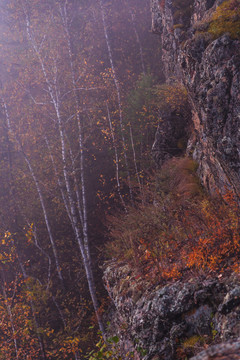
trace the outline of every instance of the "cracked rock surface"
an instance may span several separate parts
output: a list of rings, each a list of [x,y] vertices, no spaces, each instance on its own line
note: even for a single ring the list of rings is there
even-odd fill
[[[208,29],[205,25],[217,7],[224,0],[193,0],[191,17],[189,25],[186,29],[187,19],[183,17],[176,20],[176,10],[174,6],[174,0],[152,0],[151,4],[152,14],[152,26],[153,32],[161,36],[162,44],[164,71],[167,83],[171,83],[172,79],[182,82],[188,91],[189,100],[192,116],[192,130],[189,138],[187,151],[199,164],[198,172],[203,185],[211,193],[215,193],[216,189],[223,193],[227,187],[236,193],[240,193],[240,64],[240,41],[232,39],[226,34],[214,40],[207,31],[200,33],[196,31],[197,24],[201,23],[201,27]],[[174,155],[168,149],[168,143],[172,144],[172,132],[166,132],[165,138],[158,129],[153,150],[155,160],[160,167],[165,160]],[[171,120],[166,117],[166,128],[171,126]],[[182,132],[186,124],[182,123]]]
[[[108,263],[105,269],[104,276],[105,286],[113,301],[111,317],[112,332],[116,332],[120,339],[120,343],[125,352],[138,348],[147,349],[148,355],[143,359],[173,360],[177,359],[178,350],[187,340],[196,337],[202,338],[206,342],[235,342],[240,335],[240,276],[235,274],[224,278],[192,278],[187,281],[179,280],[167,285],[158,285],[153,288],[149,282],[141,278],[136,279],[129,265],[117,265],[113,263]],[[202,359],[209,359],[206,357],[201,358],[196,357],[195,360]],[[138,359],[137,352],[134,359]],[[217,344],[215,349],[220,349]]]

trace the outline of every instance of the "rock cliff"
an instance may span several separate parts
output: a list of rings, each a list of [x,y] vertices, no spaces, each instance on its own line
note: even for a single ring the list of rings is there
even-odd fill
[[[215,278],[205,277],[191,277],[186,282],[177,281],[164,285],[151,286],[151,282],[141,278],[136,279],[134,273],[128,265],[124,264],[116,266],[113,262],[107,265],[105,270],[104,281],[113,302],[111,322],[112,333],[119,335],[122,350],[125,354],[129,351],[136,349],[134,359],[157,360],[163,360],[186,359],[198,351],[202,350],[214,341],[219,342],[229,342],[226,346],[216,345],[194,358],[196,360],[209,358],[214,359],[220,354],[224,355],[235,354],[234,359],[240,359],[240,340],[236,342],[240,334],[240,277],[236,275]],[[147,355],[141,356],[142,350],[147,350]],[[231,359],[230,355],[220,359]]]
[[[238,197],[240,193],[240,39],[240,31],[234,37],[231,31],[210,32],[211,23],[216,10],[225,3],[221,0],[151,0],[152,18],[152,31],[161,36],[164,68],[167,85],[177,81],[184,85],[188,93],[190,120],[182,117],[175,118],[172,112],[162,114],[153,149],[153,156],[160,167],[167,158],[177,155],[169,149],[176,149],[176,144],[183,135],[188,137],[186,152],[199,163],[198,174],[202,183],[210,193],[225,192],[227,188],[233,190]],[[214,277],[206,274],[201,276],[188,275],[186,279],[152,286],[150,280],[136,277],[129,265],[112,262],[105,265],[104,280],[106,288],[112,300],[110,319],[111,327],[108,332],[119,335],[121,349],[126,359],[131,358],[127,356],[131,351],[135,360],[177,360],[191,358],[195,360],[220,359],[240,359],[240,277],[231,273]],[[229,0],[236,11],[236,28],[240,26],[240,7],[239,0]],[[179,118],[183,123],[179,127]]]
[[[240,96],[240,50],[239,33],[236,37],[228,33],[211,34],[208,30],[212,16],[216,10],[217,6],[223,4],[222,0],[185,0],[181,2],[177,0],[152,0],[152,26],[153,32],[158,34],[162,37],[163,60],[166,81],[171,82],[174,78],[183,83],[188,91],[189,101],[192,113],[192,129],[188,144],[188,151],[199,164],[199,175],[205,187],[212,193],[217,189],[224,193],[226,187],[232,189],[239,194],[240,190]],[[232,2],[236,10],[236,29],[239,21],[239,2]],[[161,147],[161,142],[155,141],[154,152]],[[160,137],[158,133],[156,139]]]

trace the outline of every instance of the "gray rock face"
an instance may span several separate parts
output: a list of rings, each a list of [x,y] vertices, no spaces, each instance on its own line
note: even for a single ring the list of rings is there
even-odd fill
[[[178,64],[178,43],[183,31],[178,31],[174,33],[174,24],[172,8],[172,0],[159,1],[157,0],[151,0],[152,22],[152,31],[157,34],[161,35],[162,43],[162,56],[165,76],[167,81],[174,75],[174,77],[180,77],[180,70]]]
[[[209,359],[216,360],[235,360],[240,359],[240,338],[239,341],[231,343],[226,343],[213,346],[194,357],[190,360],[211,360]]]
[[[112,305],[108,320],[112,323],[108,333],[119,336],[123,358],[128,360],[128,351],[133,352],[135,360],[174,360],[186,357],[189,358],[199,352],[192,360],[223,360],[240,359],[240,276],[235,274],[229,277],[207,278],[194,278],[183,281],[179,280],[165,285],[153,286],[149,280],[135,275],[128,264],[115,264],[110,262],[105,266],[104,279],[106,288],[112,300]],[[167,83],[171,83],[173,77],[183,83],[187,89],[192,116],[192,130],[188,143],[187,151],[199,164],[199,176],[208,191],[214,193],[216,189],[224,193],[227,187],[240,194],[240,41],[232,39],[226,34],[214,40],[207,33],[197,35],[195,31],[196,23],[210,18],[212,13],[223,0],[189,0],[190,11],[186,11],[179,15],[174,8],[174,0],[151,0],[153,32],[159,34],[162,39],[164,69]],[[162,114],[153,149],[154,158],[160,167],[169,157],[179,154],[174,153],[178,140],[186,134],[186,124],[181,117],[177,119],[172,113]],[[207,348],[212,343],[217,344]],[[147,350],[147,355],[142,354]]]
[[[194,27],[199,21],[203,22],[208,19],[216,8],[224,0],[193,0],[193,9],[188,29],[185,25],[186,19],[178,19],[179,24],[176,24],[176,13],[173,0],[160,1],[152,0],[153,25],[153,31],[161,35],[163,51],[163,59],[166,81],[170,82],[173,77],[183,82],[188,91],[190,104],[192,112],[193,131],[188,143],[188,151],[199,164],[199,175],[204,185],[211,194],[217,189],[225,193],[226,186],[239,194],[240,190],[240,65],[240,42],[229,38],[227,34],[213,41],[207,32],[196,35]],[[161,164],[168,157],[165,153],[160,160],[161,154],[155,159]],[[158,141],[160,149],[164,140]],[[154,154],[156,154],[157,146],[155,142]]]
[[[156,163],[160,167],[167,160],[174,156],[177,156],[182,154],[184,150],[179,144],[181,144],[181,140],[187,138],[187,128],[189,124],[189,119],[186,118],[186,115],[169,111],[161,115],[161,121],[160,121],[155,135],[155,139],[154,143],[152,147],[152,156]],[[190,107],[189,110],[190,113]]]
[[[212,342],[214,337],[215,342],[235,340],[240,336],[240,277],[233,274],[230,278],[214,279],[193,279],[183,282],[179,280],[171,284],[153,287],[144,279],[136,279],[128,265],[117,266],[113,263],[109,263],[106,267],[104,275],[105,285],[113,301],[115,309],[110,320],[113,325],[113,333],[117,331],[120,338],[123,351],[136,348],[148,350],[144,360],[172,360],[177,359],[177,350],[183,348],[188,339],[199,339],[203,348],[202,338],[206,342]],[[135,360],[140,355],[135,352]]]
[[[204,39],[190,40],[185,44],[183,51],[180,56],[183,78],[190,95],[194,115],[193,120],[196,133],[193,135],[195,136],[193,157],[200,163],[199,171],[203,184],[207,187],[209,191],[214,191],[214,188],[223,189],[226,185],[239,193],[240,165],[240,100],[239,96],[240,88],[240,42],[232,40],[226,34],[206,46]]]

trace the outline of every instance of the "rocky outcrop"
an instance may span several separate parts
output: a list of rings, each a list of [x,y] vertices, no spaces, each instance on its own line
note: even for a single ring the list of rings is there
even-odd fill
[[[190,360],[239,360],[240,358],[240,339],[236,342],[226,343],[213,346],[194,357]]]
[[[175,156],[178,156],[183,154],[185,150],[185,143],[188,135],[189,117],[179,111],[178,112],[169,110],[161,114],[161,121],[159,121],[158,127],[155,135],[155,139],[154,143],[152,147],[152,156],[158,167],[162,166],[164,162]]]
[[[207,278],[191,278],[187,281],[178,281],[165,285],[152,285],[150,279],[146,280],[141,277],[136,277],[128,265],[117,266],[113,263],[108,263],[105,269],[104,278],[106,288],[113,302],[111,324],[113,333],[119,336],[122,350],[124,354],[138,348],[138,354],[135,350],[135,359],[156,360],[172,360],[189,357],[207,347],[209,343],[224,341],[235,341],[240,335],[240,276],[235,274],[229,277]],[[217,347],[194,359],[208,359],[207,354],[214,353],[218,354],[221,348]],[[240,348],[238,343],[238,347],[228,347],[224,349],[229,352]],[[147,356],[141,356],[142,350],[147,350]]]
[[[205,29],[212,14],[223,1],[219,0],[182,1],[183,10],[179,13],[175,6],[177,0],[152,0],[153,25],[152,23],[153,32],[161,35],[162,40],[164,68],[167,82],[171,82],[173,78],[183,82],[188,91],[193,123],[192,133],[190,137],[187,150],[199,164],[199,175],[204,185],[210,193],[214,193],[216,189],[225,192],[226,187],[232,189],[238,194],[240,193],[240,94],[240,41],[231,39],[227,33],[216,39],[212,38],[207,31],[196,31]],[[187,12],[187,6],[191,10]],[[183,3],[187,4],[185,9]]]
[[[177,143],[188,134],[187,154],[192,156],[199,164],[198,171],[201,181],[211,194],[217,190],[223,193],[230,187],[239,197],[240,190],[240,41],[232,38],[227,33],[215,38],[206,30],[213,13],[224,0],[151,0],[153,18],[152,31],[161,36],[164,68],[167,83],[170,87],[177,81],[183,83],[188,92],[191,121],[180,113],[176,114],[170,109],[160,114],[160,120],[153,148],[153,154],[156,162],[160,166],[171,157],[177,155],[180,150]],[[111,327],[108,333],[119,336],[121,349],[124,359],[130,359],[127,354],[134,354],[134,359],[155,360],[179,360],[193,357],[192,360],[222,359],[240,359],[240,274],[214,276],[206,275],[191,277],[188,272],[184,279],[165,283],[153,283],[150,278],[144,279],[141,275],[136,275],[129,265],[111,262],[105,265],[104,278],[105,286],[112,300],[112,306],[109,314]]]
[[[203,50],[205,46],[203,40],[190,40],[184,47],[185,51],[180,56],[183,76],[189,92],[194,95],[191,98],[193,113],[194,128],[196,133],[191,139],[193,148],[193,157],[200,164],[199,171],[203,184],[212,192],[215,188],[222,189],[226,186],[233,188],[238,193],[240,193],[239,181],[240,177],[240,119],[239,115],[240,111],[240,100],[239,96],[240,84],[240,42],[231,40],[228,35],[224,35],[212,42]]]

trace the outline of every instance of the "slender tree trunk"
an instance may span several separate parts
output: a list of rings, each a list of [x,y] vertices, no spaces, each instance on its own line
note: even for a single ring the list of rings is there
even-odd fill
[[[131,123],[129,124],[130,128],[129,132],[130,130],[130,135],[131,143],[133,154],[133,158],[135,170],[136,175],[139,187],[140,193],[142,193],[142,189],[139,173],[137,165],[136,155],[134,141],[133,136]]]
[[[47,137],[45,137],[45,141],[48,149],[50,158],[53,166],[54,171],[57,181],[61,195],[63,201],[68,217],[71,223],[72,220],[69,208],[69,205],[67,199],[65,195],[64,189],[64,185],[58,174],[57,168],[53,157],[49,143]]]
[[[104,336],[104,329],[101,318],[99,312],[99,307],[97,299],[95,286],[94,281],[90,259],[89,250],[86,252],[86,244],[83,240],[80,232],[79,227],[74,200],[73,193],[71,189],[67,172],[66,161],[66,151],[63,131],[61,122],[59,117],[59,131],[61,140],[62,152],[62,156],[64,176],[70,207],[70,211],[75,234],[80,249],[85,270],[89,289],[94,308],[100,329]],[[86,194],[83,194],[84,199]]]
[[[130,196],[131,201],[133,201],[133,195],[130,176],[129,166],[128,161],[127,154],[126,150],[127,150],[126,142],[124,132],[123,115],[121,98],[119,81],[118,80],[113,60],[112,51],[109,38],[108,31],[106,23],[105,14],[102,0],[99,0],[99,1],[101,12],[105,39],[108,51],[108,55],[112,71],[113,78],[116,90],[118,102],[119,114],[119,119],[121,134],[124,158],[126,167],[128,183]]]
[[[94,308],[100,330],[105,339],[105,332],[101,317],[99,311],[99,305],[97,300],[95,284],[92,269],[91,257],[90,252],[88,234],[88,226],[87,207],[86,196],[85,175],[84,162],[85,158],[83,142],[83,131],[82,120],[80,116],[80,109],[77,91],[75,72],[74,68],[72,47],[71,40],[68,23],[67,2],[66,0],[63,5],[59,7],[68,45],[69,62],[70,64],[72,85],[74,93],[75,104],[76,110],[76,116],[78,128],[78,138],[80,154],[80,175],[81,183],[82,223],[83,241],[74,217],[73,216],[74,229],[81,253],[86,274],[90,293]],[[77,199],[79,199],[79,195],[77,192],[76,195]],[[79,206],[80,208],[80,202],[78,202]]]
[[[48,261],[48,278],[47,285],[46,289],[48,290],[50,285],[51,271],[51,258],[43,249],[40,245],[38,240],[36,227],[34,227],[33,232],[34,241],[34,245],[38,248],[45,257],[47,257]],[[29,226],[29,221],[28,224]]]
[[[90,262],[91,262],[91,258],[89,250],[88,229],[87,207],[86,198],[85,174],[84,165],[84,158],[85,158],[83,142],[83,131],[82,120],[80,114],[80,109],[77,91],[76,79],[74,67],[72,46],[71,42],[71,38],[69,30],[68,20],[67,3],[65,0],[64,5],[60,6],[61,17],[64,29],[66,36],[68,47],[69,60],[71,72],[71,79],[73,88],[75,104],[76,108],[76,116],[78,128],[78,136],[80,155],[80,166],[81,188],[82,209],[83,229],[83,234],[84,240],[85,250]]]
[[[5,114],[7,122],[8,130],[13,136],[20,149],[20,150],[29,169],[31,175],[35,184],[39,198],[43,213],[45,222],[47,229],[50,241],[53,251],[58,276],[62,283],[63,283],[63,279],[59,263],[58,255],[57,250],[53,236],[52,231],[48,217],[44,199],[42,193],[38,179],[34,171],[30,161],[28,157],[24,151],[22,146],[19,140],[13,130],[11,124],[6,103],[3,97],[2,96],[3,107],[4,105]]]
[[[84,221],[83,218],[83,213],[82,209],[81,196],[79,186],[76,175],[76,170],[74,158],[72,149],[71,148],[71,144],[68,138],[69,150],[71,161],[72,171],[74,183],[74,187],[76,195],[77,203],[77,208],[79,216],[81,223],[82,228],[83,226]]]
[[[125,211],[126,213],[127,211],[127,210],[125,202],[122,195],[121,190],[119,176],[119,160],[117,148],[115,138],[112,124],[108,103],[106,103],[108,119],[113,143],[115,155],[115,162],[116,178],[118,193],[124,209]]]
[[[12,196],[13,200],[15,213],[17,213],[16,209],[18,209],[18,211],[25,219],[29,227],[29,229],[32,228],[30,222],[22,212],[22,210],[16,199],[18,195],[16,195],[13,187],[14,181],[12,167],[12,160],[11,151],[12,145],[9,138],[9,133],[8,126],[6,123],[7,133],[6,131],[7,145],[8,158],[9,168],[9,185],[11,189],[10,192]],[[48,264],[49,262],[48,269],[48,273],[47,290],[49,287],[50,280],[51,274],[51,259],[49,255],[45,252],[39,244],[37,237],[36,227],[34,224],[34,229],[32,229],[34,240],[34,244],[41,252],[44,256],[48,258]]]
[[[58,303],[57,302],[55,297],[53,296],[52,295],[52,299],[59,313],[61,319],[65,329],[67,325],[66,326],[66,322],[62,311]]]
[[[56,67],[55,77],[50,81],[48,77],[43,58],[42,58],[38,47],[34,37],[31,31],[30,21],[25,7],[24,8],[28,38],[39,61],[46,84],[47,85],[48,93],[56,115],[59,134],[59,138],[61,146],[61,155],[63,167],[63,174],[69,206],[69,211],[71,218],[71,222],[76,239],[79,246],[85,270],[90,293],[100,330],[104,334],[104,329],[99,312],[99,309],[94,282],[92,270],[88,243],[87,228],[87,217],[86,198],[84,176],[84,155],[83,151],[82,130],[79,114],[78,115],[79,141],[80,151],[80,159],[81,181],[82,191],[83,213],[83,240],[79,228],[79,223],[75,204],[74,191],[71,186],[67,166],[67,153],[62,118],[60,112],[60,101],[58,96],[57,71]],[[73,90],[76,95],[76,87],[74,82],[73,85]]]

